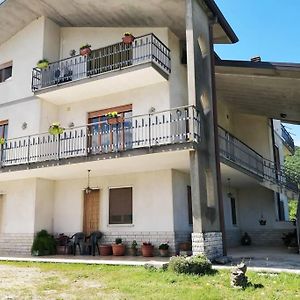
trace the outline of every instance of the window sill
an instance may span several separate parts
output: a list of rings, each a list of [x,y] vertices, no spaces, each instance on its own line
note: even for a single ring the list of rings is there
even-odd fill
[[[116,227],[134,227],[134,224],[107,224],[107,227],[115,228]]]

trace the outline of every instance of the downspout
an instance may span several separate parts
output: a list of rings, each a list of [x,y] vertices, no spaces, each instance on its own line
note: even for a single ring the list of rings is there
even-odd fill
[[[220,225],[222,234],[223,254],[225,257],[227,254],[227,250],[226,235],[225,228],[224,211],[221,179],[219,147],[218,130],[217,104],[216,86],[215,73],[215,58],[214,54],[213,35],[213,25],[216,21],[214,18],[209,24],[209,41],[210,45],[211,67],[211,75],[212,97],[212,102],[213,122],[215,153],[216,170],[217,188],[218,197],[219,213]]]

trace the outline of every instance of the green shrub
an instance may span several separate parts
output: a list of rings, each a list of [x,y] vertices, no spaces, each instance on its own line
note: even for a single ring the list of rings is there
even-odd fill
[[[212,269],[212,265],[210,261],[203,255],[197,255],[192,257],[176,256],[171,258],[169,264],[169,269],[174,272],[176,273],[193,274],[202,275],[206,274],[211,273]]]
[[[41,230],[41,231],[37,233],[34,239],[33,244],[31,250],[31,254],[34,255],[48,255],[55,254],[56,250],[56,243],[54,238],[45,230]]]

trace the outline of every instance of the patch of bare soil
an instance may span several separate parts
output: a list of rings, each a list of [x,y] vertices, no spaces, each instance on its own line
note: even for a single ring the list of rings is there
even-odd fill
[[[105,287],[100,281],[87,278],[78,278],[74,280],[74,277],[58,271],[50,271],[42,272],[39,268],[27,267],[19,267],[8,265],[0,265],[0,300],[24,300],[31,299],[35,300],[42,299],[54,299],[56,300],[61,299],[65,300],[78,299],[125,299],[117,294],[107,294]]]

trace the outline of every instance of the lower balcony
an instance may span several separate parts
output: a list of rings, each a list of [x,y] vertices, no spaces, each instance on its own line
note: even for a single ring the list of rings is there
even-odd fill
[[[106,119],[100,122],[89,124],[83,126],[66,129],[62,134],[54,135],[46,133],[22,137],[15,139],[10,139],[6,141],[1,150],[1,160],[2,172],[17,170],[37,168],[48,166],[68,164],[101,160],[112,158],[123,157],[166,151],[191,148],[200,141],[200,113],[192,106],[186,106],[160,112],[142,115],[133,116],[121,119],[117,118]]]
[[[281,192],[285,191],[291,198],[296,196],[299,192],[297,176],[291,171],[283,167],[278,165],[262,156],[250,147],[221,127],[219,127],[219,136],[220,158],[223,163],[248,175],[255,178],[265,186],[272,189],[277,192]]]

